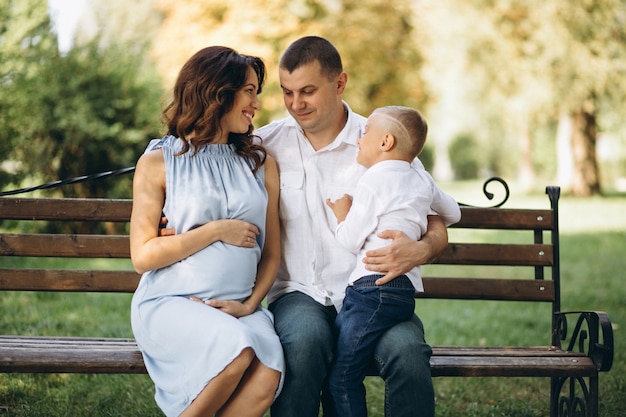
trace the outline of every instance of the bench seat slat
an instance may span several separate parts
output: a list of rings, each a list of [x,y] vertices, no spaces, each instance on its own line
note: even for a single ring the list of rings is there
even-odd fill
[[[451,356],[431,356],[431,363],[432,376],[494,377],[589,377],[597,375],[597,370],[590,357],[578,357],[574,358],[557,356],[558,357],[504,357],[482,356]]]
[[[130,244],[128,236],[118,235],[91,235],[71,234],[67,235],[57,234],[8,234],[0,234],[0,255],[9,256],[59,257],[96,258],[128,258],[130,254]]]
[[[0,290],[27,291],[59,291],[120,292],[133,293],[137,287],[140,277],[136,272],[132,271],[86,270],[27,269],[23,268],[18,269],[4,268],[0,270]]]
[[[3,335],[0,338],[0,348],[19,346],[35,347],[42,346],[63,346],[72,347],[76,345],[80,348],[83,346],[96,346],[117,348],[118,347],[137,349],[135,339],[129,338],[115,338],[93,337],[52,336],[25,336],[13,335],[9,336]]]
[[[415,294],[419,298],[470,299],[497,300],[537,301],[552,302],[555,296],[553,282],[545,280],[521,279],[499,279],[423,277],[424,292]]]
[[[12,348],[9,356],[5,356],[0,347],[0,372],[43,373],[96,373],[129,374],[146,373],[145,367],[141,353],[136,349],[117,349],[113,350],[96,346],[92,346],[82,349],[64,349],[58,346],[48,346],[50,347],[22,348]]]
[[[464,346],[442,345],[433,346],[433,354],[436,356],[466,356],[470,357],[477,356],[490,356],[513,357],[544,357],[548,356],[557,357],[587,357],[583,352],[577,352],[565,351],[554,346]]]
[[[0,372],[96,373],[146,373],[142,357],[133,339],[118,339],[94,338],[2,336],[0,342]],[[443,346],[434,348],[431,362],[432,376],[593,376],[597,371],[590,358],[583,355],[559,350],[552,347],[463,347]]]

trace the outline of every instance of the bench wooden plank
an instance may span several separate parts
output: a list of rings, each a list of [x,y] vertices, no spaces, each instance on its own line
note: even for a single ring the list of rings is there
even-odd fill
[[[0,290],[27,291],[58,291],[77,292],[84,291],[107,292],[120,292],[133,293],[141,276],[133,271],[83,270],[28,269],[24,268],[2,268],[0,272]],[[540,301],[549,302],[554,300],[554,286],[552,281],[499,279],[461,278],[423,277],[425,293],[416,293],[416,297],[425,298],[474,299],[499,300]]]
[[[0,198],[0,211],[2,219],[23,220],[85,221],[94,222],[108,221],[115,222],[128,222],[132,208],[132,200],[110,199],[103,199],[65,198],[61,199],[49,198]]]
[[[128,258],[130,254],[129,236],[117,235],[92,235],[72,234],[68,235],[56,234],[17,234],[9,233],[0,235],[0,255],[7,256],[63,257],[100,258]]]
[[[146,373],[140,351],[133,339],[28,337],[0,336],[0,372],[45,372],[68,373]],[[591,359],[582,354],[567,352],[550,347],[463,347],[445,346],[434,347],[431,362],[433,376],[472,376],[476,377],[515,376],[530,376],[543,377],[566,376],[586,377],[595,375],[597,371]]]
[[[565,351],[554,346],[465,346],[443,345],[433,346],[433,354],[437,356],[483,356],[520,357],[534,357],[551,356],[555,357],[559,356],[564,357],[586,357],[585,353]]]
[[[56,199],[52,198],[0,198],[0,211],[2,219],[24,220],[86,221],[95,222],[105,221],[122,222],[129,221],[132,205],[132,200],[89,198],[91,199],[71,198]],[[551,210],[545,209],[514,209],[492,208],[461,207],[462,217],[460,222],[450,227],[457,228],[485,228],[530,230],[535,229],[548,230],[553,227]]]
[[[128,258],[130,254],[130,248],[129,237],[125,235],[93,235],[71,234],[23,234],[7,233],[0,235],[0,255],[7,256],[67,257],[120,258]],[[435,263],[439,264],[466,265],[551,266],[553,257],[552,246],[548,244],[500,244],[450,243]]]
[[[2,268],[0,272],[0,290],[27,291],[62,291],[79,292],[83,291],[104,292],[114,292],[133,293],[137,287],[141,275],[133,271],[83,270],[70,270],[11,268]]]
[[[61,373],[147,373],[140,353],[134,340],[130,339],[85,338],[20,337],[1,336],[0,341],[0,372]]]
[[[419,298],[470,299],[499,300],[536,301],[553,302],[555,295],[553,281],[522,279],[491,279],[469,278],[443,278],[423,277],[424,292],[415,294]]]
[[[550,230],[553,226],[552,211],[547,209],[514,209],[492,208],[461,207],[462,216],[460,222],[449,227],[456,228],[502,229],[511,230]]]
[[[493,377],[589,377],[597,375],[597,370],[590,358],[586,357],[575,358],[542,356],[538,357],[502,357],[480,356],[432,356],[431,361],[431,371],[433,376]]]
[[[444,251],[434,263],[441,264],[468,265],[493,265],[516,266],[551,266],[553,261],[553,250],[551,245],[545,244],[482,244],[460,243],[449,243],[447,247]]]

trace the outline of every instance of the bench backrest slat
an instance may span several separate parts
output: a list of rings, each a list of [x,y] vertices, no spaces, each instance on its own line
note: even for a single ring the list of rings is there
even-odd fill
[[[544,281],[525,279],[498,279],[427,277],[423,277],[425,292],[416,294],[418,298],[470,299],[491,300],[540,301],[549,302],[554,301],[554,286],[552,281]]]
[[[0,289],[18,291],[57,291],[80,292],[121,292],[130,293],[134,292],[141,276],[133,271],[84,270],[39,269],[24,268],[0,268]]]
[[[40,234],[0,234],[0,255],[9,256],[61,257],[104,258],[128,258],[130,254],[130,245],[128,236],[86,235],[74,234],[70,235]]]
[[[547,209],[514,209],[492,208],[462,207],[462,217],[460,222],[450,227],[455,228],[501,229],[520,230],[550,230],[553,226],[553,222],[552,211]]]
[[[511,244],[507,245],[497,244],[482,244],[450,243],[446,249],[435,263],[440,264],[466,265],[470,264],[479,265],[538,266],[545,266],[552,265],[552,246],[544,244]]]
[[[43,199],[37,198],[30,199],[26,198],[0,198],[0,219],[23,220],[88,221],[98,222],[102,221],[125,222],[129,220],[132,207],[132,200],[98,199],[61,199],[47,198]]]

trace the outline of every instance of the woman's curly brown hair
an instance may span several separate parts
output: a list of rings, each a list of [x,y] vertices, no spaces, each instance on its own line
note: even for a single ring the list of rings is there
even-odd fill
[[[168,133],[183,140],[183,148],[179,154],[187,153],[193,144],[195,154],[201,146],[211,143],[221,134],[221,118],[233,108],[236,92],[244,86],[248,68],[252,68],[257,75],[259,84],[257,94],[261,93],[266,71],[263,61],[257,57],[242,55],[230,48],[221,46],[212,46],[200,50],[189,59],[182,68],[174,85],[172,101],[165,107],[162,114]],[[251,125],[245,134],[229,133],[228,142],[234,145],[237,153],[251,161],[254,173],[265,162],[266,152],[261,145],[254,143],[253,126]]]

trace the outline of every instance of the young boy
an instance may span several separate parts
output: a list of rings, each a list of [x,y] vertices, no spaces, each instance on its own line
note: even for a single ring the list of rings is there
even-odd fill
[[[427,228],[427,215],[431,213],[431,207],[446,218],[460,219],[460,210],[455,200],[441,191],[426,170],[413,168],[411,164],[423,149],[428,125],[417,110],[398,106],[388,106],[376,109],[368,119],[364,134],[358,142],[359,148],[357,162],[369,169],[359,181],[353,197],[346,195],[334,202],[325,200],[337,219],[336,237],[343,246],[358,255],[357,259],[362,259],[367,251],[390,244],[376,235],[383,230],[402,230],[412,239],[419,240]],[[383,275],[373,274],[365,268],[362,262],[358,262],[349,279],[342,308],[337,317],[336,324],[338,331],[337,357],[330,374],[330,386],[338,416],[367,416],[363,381],[377,340],[384,331],[398,323],[410,319],[414,313],[414,293],[423,291],[420,271],[417,267],[385,284],[378,281]]]

